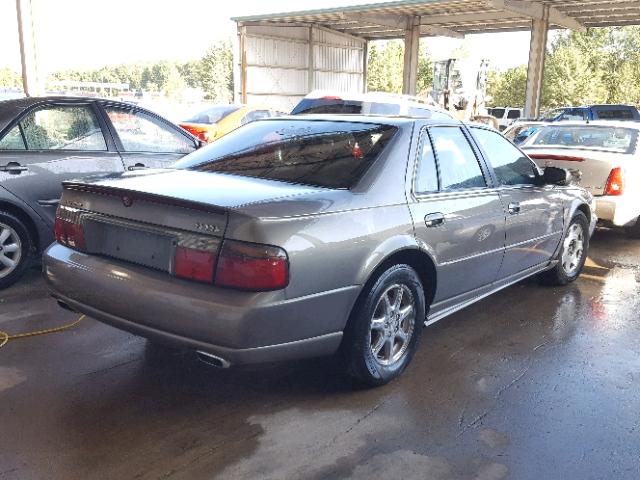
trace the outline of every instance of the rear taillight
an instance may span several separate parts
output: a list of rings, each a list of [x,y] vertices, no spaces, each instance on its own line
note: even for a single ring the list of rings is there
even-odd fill
[[[193,135],[206,142],[209,142],[211,139],[209,129],[208,127],[202,127],[193,125],[184,124],[179,125],[184,129],[188,131]]]
[[[609,175],[604,191],[604,195],[614,196],[618,196],[623,194],[624,188],[624,179],[623,172],[621,167],[617,167],[612,169]]]
[[[217,263],[217,270],[214,283],[219,286],[255,291],[262,291],[282,289],[287,286],[289,279],[289,268],[287,254],[282,248],[258,244],[226,240],[223,244]]]
[[[70,207],[60,206],[56,213],[54,228],[55,237],[57,242],[68,247],[79,250],[86,250],[86,245],[84,231],[81,219],[81,211]]]
[[[215,269],[216,255],[216,251],[205,251],[193,249],[181,246],[177,246],[175,253],[174,272],[177,277],[209,283],[212,283]]]

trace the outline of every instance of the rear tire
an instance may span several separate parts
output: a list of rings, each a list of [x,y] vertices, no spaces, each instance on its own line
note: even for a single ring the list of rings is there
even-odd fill
[[[582,270],[587,257],[589,242],[589,223],[586,217],[581,211],[574,215],[564,236],[557,257],[558,263],[551,269],[540,274],[539,278],[542,284],[556,286],[563,286],[576,280],[580,274]]]
[[[8,212],[0,211],[0,290],[7,288],[19,280],[28,266],[33,255],[33,246],[34,244],[28,229],[20,219]]]
[[[625,227],[625,232],[628,237],[634,239],[640,239],[640,216],[636,221],[636,222],[633,226]]]
[[[418,274],[409,265],[401,264],[392,267],[382,273],[371,286],[367,286],[353,310],[345,334],[342,351],[347,372],[357,380],[369,386],[378,386],[387,383],[400,375],[410,362],[416,350],[422,332],[426,309],[424,290]]]

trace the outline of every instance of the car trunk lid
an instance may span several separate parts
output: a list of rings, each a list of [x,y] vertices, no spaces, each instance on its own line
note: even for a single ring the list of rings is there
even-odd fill
[[[603,195],[609,177],[613,168],[623,165],[627,155],[615,152],[568,149],[530,148],[524,150],[540,168],[551,166],[567,169],[573,173],[579,184],[595,196]]]

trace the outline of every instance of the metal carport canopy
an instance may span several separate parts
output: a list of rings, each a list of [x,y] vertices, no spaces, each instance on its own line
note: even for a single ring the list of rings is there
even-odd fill
[[[529,57],[525,112],[528,117],[538,115],[543,73],[547,33],[550,28],[564,28],[583,31],[590,27],[620,26],[640,24],[640,0],[546,0],[536,1],[514,0],[399,0],[390,2],[291,12],[238,17],[232,19],[238,23],[239,30],[246,26],[274,26],[300,25],[315,26],[356,37],[365,41],[387,39],[403,38],[405,42],[403,93],[415,94],[418,53],[418,41],[420,36],[443,36],[462,38],[468,34],[521,31],[531,30],[532,34]],[[246,75],[241,66],[240,78]]]

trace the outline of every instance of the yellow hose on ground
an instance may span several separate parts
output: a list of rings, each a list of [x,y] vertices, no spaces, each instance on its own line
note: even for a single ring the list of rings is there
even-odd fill
[[[42,335],[64,331],[72,328],[82,321],[85,317],[85,315],[81,315],[77,320],[68,324],[57,327],[22,333],[16,334],[11,335],[4,331],[0,331],[0,348],[4,346],[11,340],[30,337]]]

